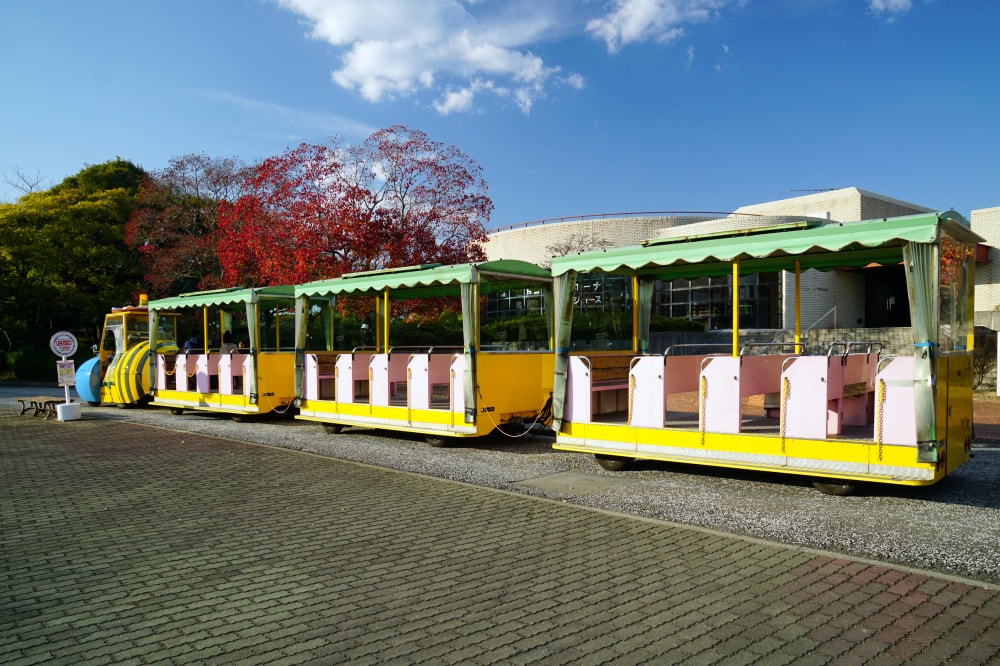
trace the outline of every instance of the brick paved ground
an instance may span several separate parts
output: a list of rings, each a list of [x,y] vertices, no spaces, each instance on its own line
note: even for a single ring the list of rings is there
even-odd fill
[[[0,664],[342,663],[584,664],[697,663],[1000,664],[1000,590],[795,549],[283,450],[98,419],[66,423],[0,415]]]

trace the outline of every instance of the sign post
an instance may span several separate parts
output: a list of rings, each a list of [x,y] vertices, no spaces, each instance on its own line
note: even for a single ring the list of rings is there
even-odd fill
[[[76,353],[78,346],[77,340],[71,332],[61,331],[54,334],[50,340],[50,348],[55,355],[62,359],[56,363],[59,386],[63,386],[65,391],[65,403],[57,406],[57,417],[59,421],[79,420],[81,412],[80,404],[71,402],[69,386],[75,386],[75,364],[69,357]]]

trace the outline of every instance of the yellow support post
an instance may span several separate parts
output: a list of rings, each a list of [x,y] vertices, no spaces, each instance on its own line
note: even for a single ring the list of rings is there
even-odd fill
[[[801,304],[800,281],[800,260],[795,260],[795,280],[794,299],[795,303],[794,308],[794,331],[795,353],[801,353],[801,325],[800,310]]]
[[[382,353],[388,353],[389,349],[389,335],[390,313],[390,300],[389,289],[387,286],[383,292],[383,310],[382,333],[383,337],[382,344]]]
[[[732,308],[732,356],[736,358],[739,354],[738,336],[739,328],[739,261],[735,259],[733,263],[732,280],[732,293],[733,297]]]
[[[208,333],[209,329],[208,322],[208,308],[206,305],[203,309],[203,353],[207,354],[209,346],[208,341]]]
[[[474,340],[473,341],[474,348],[477,354],[481,351],[480,347],[481,343],[480,327],[481,323],[480,314],[480,284],[477,280],[473,285],[474,292],[473,307],[474,312],[473,333]]]
[[[631,276],[631,294],[632,328],[633,333],[632,338],[632,354],[638,353],[639,347],[639,340],[638,327],[639,313],[638,290],[639,280],[637,275]]]

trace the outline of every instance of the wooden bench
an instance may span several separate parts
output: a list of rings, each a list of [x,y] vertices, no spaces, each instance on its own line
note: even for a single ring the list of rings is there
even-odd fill
[[[43,413],[45,421],[51,416],[56,416],[56,405],[64,403],[64,398],[48,396],[35,396],[33,397],[27,397],[15,398],[20,404],[19,415],[23,415],[31,408],[33,417]],[[74,399],[69,402],[75,402]]]
[[[596,415],[627,411],[628,405],[629,372],[632,353],[620,354],[598,355],[589,356],[570,355],[568,371],[568,388],[566,414],[568,419],[579,422],[591,422]]]
[[[630,365],[633,355],[597,355],[587,357],[590,364],[592,390],[596,392],[627,389],[629,385],[629,377]]]
[[[333,400],[336,394],[334,391],[334,381],[337,377],[337,357],[333,354],[315,354],[316,364],[316,371],[315,398],[319,400]]]

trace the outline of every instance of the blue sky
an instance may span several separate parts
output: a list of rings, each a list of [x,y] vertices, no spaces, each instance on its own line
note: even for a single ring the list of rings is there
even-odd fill
[[[14,169],[52,185],[90,165],[121,157],[150,170],[163,168],[171,157],[195,153],[253,161],[335,135],[356,143],[377,129],[399,123],[425,132],[433,140],[456,146],[482,166],[495,206],[491,228],[554,217],[633,211],[718,211],[803,194],[805,190],[854,186],[934,208],[962,211],[1000,205],[1000,5],[996,0],[141,0],[13,0],[0,6],[0,73],[0,177],[11,178]],[[18,191],[0,182],[0,201],[15,201]]]

